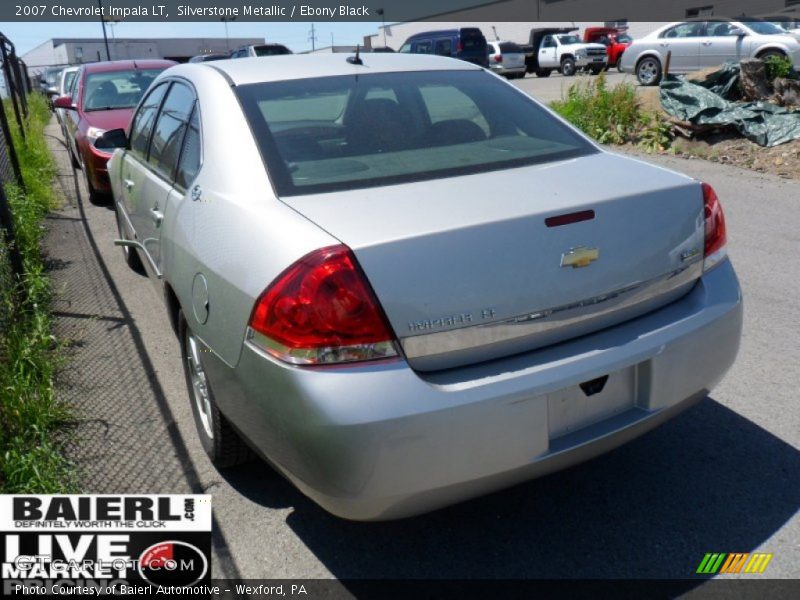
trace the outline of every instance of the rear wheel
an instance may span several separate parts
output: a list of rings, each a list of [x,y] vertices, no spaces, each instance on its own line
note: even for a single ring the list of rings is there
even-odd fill
[[[786,56],[784,53],[778,50],[768,50],[757,56],[757,58],[763,61],[767,61],[769,58],[774,57],[785,58]]]
[[[638,62],[636,68],[637,79],[642,86],[652,86],[656,85],[660,82],[662,75],[662,67],[660,61],[653,57],[645,57]]]
[[[68,133],[65,127],[64,134],[65,140],[70,158],[71,166],[72,164],[73,169],[81,169],[81,164],[76,157],[74,151],[73,153],[72,147],[69,141]]]
[[[109,199],[106,195],[95,189],[92,183],[88,165],[83,157],[81,167],[85,177],[85,182],[89,201],[93,204],[107,204]]]
[[[185,319],[183,312],[179,310],[178,325],[185,377],[197,431],[204,450],[214,465],[219,468],[231,467],[248,461],[253,457],[252,453],[217,407],[209,380],[202,361],[202,355],[206,349],[202,342],[194,335]]]
[[[539,69],[535,72],[537,76],[537,77],[546,78],[550,76],[552,71],[551,69]]]
[[[575,75],[576,71],[576,66],[575,61],[572,57],[567,57],[562,60],[560,69],[562,76],[567,76],[567,77]]]

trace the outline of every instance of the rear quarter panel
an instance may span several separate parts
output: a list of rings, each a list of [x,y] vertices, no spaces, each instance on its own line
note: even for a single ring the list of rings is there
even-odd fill
[[[172,70],[171,75],[185,74],[194,86],[200,103],[203,158],[201,170],[186,194],[165,217],[162,234],[162,254],[164,279],[175,293],[192,330],[229,366],[234,366],[238,361],[249,317],[256,299],[272,280],[295,260],[316,248],[337,243],[334,239],[276,199],[258,149],[232,90],[223,77],[207,63],[195,63]],[[205,324],[196,319],[192,306],[192,285],[196,274],[202,274],[208,282],[209,298],[209,315]],[[200,191],[199,199],[193,201],[191,192],[197,186]]]

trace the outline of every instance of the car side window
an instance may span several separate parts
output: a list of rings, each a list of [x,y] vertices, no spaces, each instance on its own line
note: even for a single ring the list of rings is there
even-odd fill
[[[150,136],[159,106],[168,87],[168,83],[162,83],[149,92],[141,104],[137,112],[132,121],[129,138],[131,152],[143,160],[146,160]]]
[[[167,179],[172,180],[177,164],[185,133],[195,100],[192,90],[186,85],[176,82],[171,87],[161,107],[153,132],[148,161],[153,167],[157,171]]]
[[[555,41],[553,37],[548,35],[544,38],[542,42],[541,47],[546,48],[555,47],[556,45]]]
[[[689,23],[682,23],[668,30],[662,34],[662,37],[667,38],[689,38],[703,36],[704,22],[691,22]]]
[[[452,56],[452,41],[449,39],[441,39],[436,41],[435,54],[445,56]]]
[[[201,145],[200,122],[199,107],[196,103],[184,137],[183,145],[176,175],[176,185],[184,189],[187,189],[196,176],[201,164]]]
[[[706,26],[707,28],[707,35],[715,37],[726,37],[734,35],[733,32],[737,30],[737,28],[728,22],[708,22]]]
[[[409,43],[404,43],[398,51],[400,53],[411,53],[411,44]]]
[[[419,41],[415,43],[415,48],[413,52],[423,54],[431,54],[433,50],[432,40],[422,40],[424,41]]]

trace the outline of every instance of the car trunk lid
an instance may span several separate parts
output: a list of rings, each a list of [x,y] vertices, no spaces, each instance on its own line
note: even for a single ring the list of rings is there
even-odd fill
[[[636,317],[683,295],[701,273],[704,229],[702,193],[698,182],[663,169],[603,152],[575,159],[461,177],[282,199],[352,249],[380,301],[413,369],[435,370],[488,360],[552,344]]]

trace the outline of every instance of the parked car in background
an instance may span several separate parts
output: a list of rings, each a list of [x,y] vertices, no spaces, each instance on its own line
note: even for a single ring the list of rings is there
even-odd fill
[[[43,70],[40,74],[40,88],[41,92],[50,98],[58,94],[59,77],[64,68],[65,67],[51,67]]]
[[[270,44],[241,46],[230,53],[230,58],[242,58],[251,57],[274,56],[292,54],[292,51],[282,44],[274,43],[268,43]]]
[[[620,59],[626,48],[631,44],[633,40],[627,33],[625,29],[601,27],[590,27],[585,29],[583,38],[584,42],[591,43],[597,43],[606,46],[607,56],[607,68],[615,67],[620,68]]]
[[[580,69],[587,70],[595,74],[605,70],[607,62],[607,54],[605,46],[598,44],[591,44],[583,43],[579,37],[573,33],[576,28],[533,28],[530,33],[530,45],[525,47],[526,55],[526,70],[530,73],[535,73],[540,77],[547,77],[555,70],[560,71],[563,76],[572,76]]]
[[[487,55],[487,41],[479,28],[462,28],[456,29],[423,32],[409,37],[397,52],[403,53],[422,54],[432,54],[459,59],[485,67],[489,67],[489,61]]]
[[[201,62],[207,62],[219,60],[230,59],[230,53],[204,53],[190,58],[188,62],[192,63]]]
[[[66,67],[61,71],[58,83],[56,96],[61,96],[69,94],[74,80],[80,69],[78,66]],[[64,113],[66,109],[60,108],[55,108],[56,117],[66,140],[66,131],[64,121]]]
[[[685,73],[708,67],[718,66],[730,60],[737,61],[747,58],[758,58],[765,59],[771,56],[785,56],[791,60],[795,68],[800,68],[800,42],[778,26],[765,21],[749,21],[745,22],[721,19],[707,19],[673,23],[660,28],[640,39],[635,40],[622,56],[622,71],[635,74],[642,85],[657,85],[661,80],[667,55],[671,51],[670,73]]]
[[[487,49],[489,62],[489,66],[492,71],[509,78],[522,78],[526,75],[525,54],[522,48],[514,42],[502,41],[487,42]]]
[[[65,110],[64,119],[67,141],[73,166],[83,169],[90,198],[95,201],[110,192],[106,163],[110,157],[112,150],[104,146],[100,139],[104,131],[128,127],[133,110],[150,84],[161,71],[178,63],[167,60],[125,60],[93,63],[84,65],[76,76],[73,95],[57,97],[55,107]]]
[[[269,61],[232,61],[179,65],[160,75],[137,108],[127,141],[121,129],[100,137],[119,146],[108,165],[122,244],[129,263],[142,262],[179,336],[188,391],[199,439],[212,461],[220,468],[248,459],[251,447],[325,509],[348,519],[378,520],[412,515],[505,487],[588,459],[636,437],[706,396],[733,363],[741,335],[742,309],[739,284],[727,255],[725,222],[717,195],[706,183],[606,151],[511,84],[470,63],[441,57],[364,53],[357,62],[345,55],[279,56]]]

